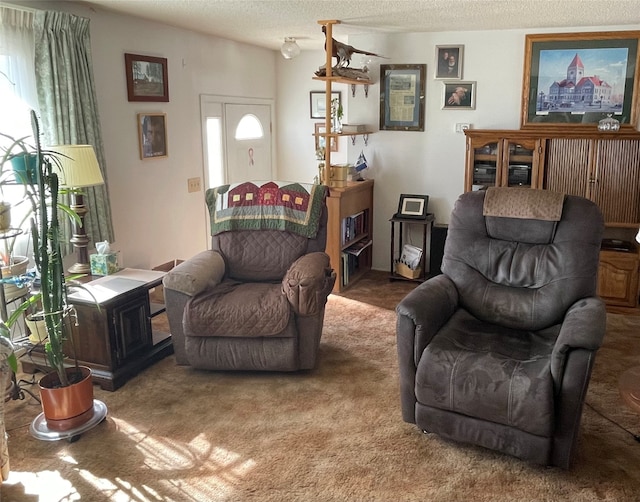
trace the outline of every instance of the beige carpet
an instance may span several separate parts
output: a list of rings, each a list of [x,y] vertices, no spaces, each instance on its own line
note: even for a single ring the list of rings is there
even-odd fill
[[[314,371],[297,374],[270,374],[202,372],[175,365],[173,357],[165,358],[111,394],[96,387],[96,397],[109,405],[108,419],[74,443],[37,441],[29,436],[28,424],[39,412],[38,406],[29,401],[8,402],[7,417],[12,473],[1,489],[2,501],[261,501],[475,501],[632,501],[640,499],[640,442],[586,406],[577,457],[572,471],[531,466],[518,460],[478,448],[447,442],[433,435],[426,436],[400,418],[394,311],[331,295],[328,306],[319,367]],[[635,433],[640,433],[640,417],[628,411],[618,396],[617,379],[623,370],[640,362],[640,319],[610,314],[606,342],[597,361],[588,398],[589,404]]]

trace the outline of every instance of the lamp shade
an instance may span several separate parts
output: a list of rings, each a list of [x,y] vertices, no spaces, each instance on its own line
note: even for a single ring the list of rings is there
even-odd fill
[[[284,42],[281,48],[281,53],[285,59],[292,59],[300,54],[301,51],[299,46],[296,44],[296,39],[292,37],[286,37]]]
[[[104,181],[93,146],[91,145],[59,145],[50,147],[47,149],[60,155],[56,156],[59,165],[54,164],[53,168],[57,173],[59,177],[61,186],[72,187],[88,187],[103,184]]]

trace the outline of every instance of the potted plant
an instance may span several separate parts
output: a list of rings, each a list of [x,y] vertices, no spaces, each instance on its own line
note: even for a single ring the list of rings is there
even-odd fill
[[[53,371],[45,375],[39,382],[43,411],[49,430],[62,431],[75,428],[90,420],[93,415],[93,388],[90,368],[79,366],[77,359],[72,366],[67,366],[64,349],[67,341],[72,346],[71,325],[75,320],[75,311],[67,300],[68,288],[79,286],[69,278],[65,278],[61,251],[58,213],[61,209],[78,223],[79,216],[67,206],[59,202],[58,197],[61,192],[54,166],[57,162],[56,154],[42,151],[39,138],[39,127],[36,115],[32,112],[33,137],[35,143],[36,169],[34,179],[25,185],[32,205],[31,234],[36,270],[40,280],[39,290],[35,292],[13,312],[7,321],[7,325],[11,326],[27,311],[37,305],[42,306],[38,313],[44,318],[47,336],[44,346],[48,364]]]

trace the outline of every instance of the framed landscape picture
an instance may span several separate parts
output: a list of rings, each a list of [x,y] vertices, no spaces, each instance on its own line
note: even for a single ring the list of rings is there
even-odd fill
[[[326,92],[322,91],[310,91],[310,118],[315,119],[326,119]],[[332,101],[336,99],[338,100],[338,104],[341,104],[341,91],[331,91],[331,99]]]
[[[131,54],[125,53],[125,66],[127,85],[128,101],[165,102],[169,102],[168,82],[167,59],[163,58]]]
[[[523,82],[521,127],[525,128],[548,127],[561,129],[572,128],[595,128],[599,120],[611,115],[620,122],[622,128],[631,128],[638,124],[638,95],[639,49],[640,31],[610,31],[605,32],[527,35],[525,42],[525,60]]]

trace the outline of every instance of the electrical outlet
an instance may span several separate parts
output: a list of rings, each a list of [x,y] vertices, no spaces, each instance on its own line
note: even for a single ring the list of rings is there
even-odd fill
[[[195,192],[199,192],[201,189],[201,181],[200,177],[196,177],[194,178],[190,178],[187,180],[188,184],[188,192],[190,193]]]
[[[455,126],[455,132],[459,133],[463,133],[466,130],[470,129],[470,124],[466,123],[456,123]]]

